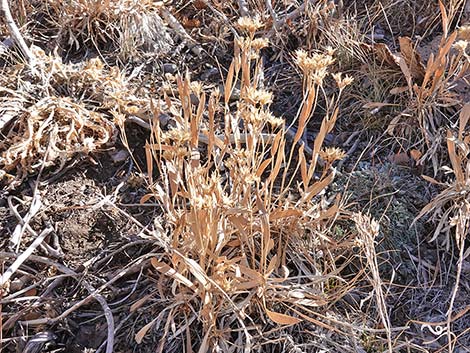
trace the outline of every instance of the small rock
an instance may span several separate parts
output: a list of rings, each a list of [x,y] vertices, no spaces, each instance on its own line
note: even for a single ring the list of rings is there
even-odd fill
[[[123,162],[128,158],[129,154],[127,150],[123,149],[119,150],[117,150],[109,151],[108,153],[114,163],[118,163]]]
[[[193,93],[191,93],[190,96],[190,100],[191,104],[197,106],[199,103],[199,98]]]
[[[211,77],[215,76],[219,74],[219,70],[217,68],[213,67],[208,70],[207,70],[201,75],[201,79],[204,80],[206,80],[210,78]]]
[[[163,67],[163,73],[175,74],[178,70],[178,68],[176,64],[168,63],[164,63],[162,69]]]
[[[158,117],[160,122],[160,126],[161,126],[165,127],[168,123],[170,119],[169,115],[164,113],[160,113],[159,117]]]

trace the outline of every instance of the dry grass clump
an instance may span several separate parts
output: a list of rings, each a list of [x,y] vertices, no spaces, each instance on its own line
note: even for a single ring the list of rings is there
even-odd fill
[[[389,32],[395,35],[399,34],[403,36],[425,36],[437,28],[439,20],[438,9],[438,2],[425,0],[402,0],[398,1],[382,0],[367,0],[361,1],[347,0],[343,0],[345,11],[354,14],[358,18],[368,18],[368,23],[364,26],[363,31],[370,34],[374,32],[379,35]],[[465,0],[442,0],[445,7],[450,10],[449,14],[452,19],[459,17],[465,4]]]
[[[452,124],[451,118],[447,117],[452,110],[461,106],[461,97],[452,89],[469,79],[470,58],[466,51],[469,38],[459,40],[459,32],[464,37],[467,29],[456,30],[448,35],[447,29],[449,25],[445,8],[441,6],[444,32],[437,53],[432,53],[425,66],[422,62],[420,56],[416,51],[415,46],[409,38],[405,37],[400,38],[400,53],[397,59],[397,64],[403,73],[408,87],[396,88],[391,93],[407,92],[407,108],[391,121],[388,131],[393,134],[404,136],[411,136],[418,125],[421,132],[422,139],[427,150],[420,159],[420,164],[427,160],[432,160],[435,173],[437,173],[439,163],[437,151],[440,145],[442,127]]]
[[[117,134],[112,122],[113,110],[126,115],[142,115],[150,109],[150,101],[135,97],[129,87],[126,79],[117,68],[106,69],[99,59],[93,59],[81,65],[64,65],[60,59],[46,55],[40,50],[35,50],[35,54],[39,59],[40,65],[31,71],[30,67],[19,64],[4,70],[0,78],[3,86],[0,92],[0,109],[3,113],[0,122],[4,137],[0,143],[0,165],[3,171],[2,179],[13,181],[9,187],[14,187],[30,174],[37,172],[41,166],[50,166],[58,162],[63,166],[67,160],[78,152],[85,154],[112,145]]]
[[[451,298],[449,308],[447,314],[447,332],[449,351],[452,351],[459,340],[452,331],[452,323],[460,317],[453,314],[453,308],[459,288],[463,263],[470,253],[469,249],[464,247],[470,231],[470,137],[467,126],[470,120],[470,105],[468,102],[460,112],[459,127],[458,133],[456,137],[450,130],[447,133],[447,147],[450,160],[452,166],[445,168],[448,173],[452,173],[454,177],[452,181],[445,184],[441,184],[431,178],[425,177],[430,181],[446,188],[428,204],[420,213],[417,218],[418,219],[430,213],[432,220],[438,221],[431,241],[436,240],[441,233],[445,233],[444,243],[448,251],[452,243],[452,234],[454,234],[455,243],[459,253],[458,258],[455,285]]]
[[[286,128],[283,120],[273,116],[269,109],[273,95],[262,88],[260,50],[267,45],[266,40],[253,36],[262,23],[243,17],[238,25],[247,34],[236,41],[234,58],[225,81],[224,97],[214,90],[208,98],[199,84],[190,82],[189,77],[177,79],[178,101],[166,96],[165,101],[176,123],[172,129],[164,130],[157,121],[152,127],[151,142],[146,146],[150,192],[143,200],[155,199],[162,209],[162,218],[155,218],[155,238],[165,251],[152,260],[153,267],[161,274],[157,285],[160,298],[168,302],[168,309],[140,330],[135,338],[139,344],[151,329],[155,330],[166,321],[161,340],[160,351],[179,336],[187,347],[199,346],[199,352],[214,350],[229,352],[248,350],[261,341],[264,329],[274,324],[285,326],[309,321],[319,323],[311,317],[313,312],[341,295],[344,282],[338,276],[336,260],[352,248],[344,243],[345,239],[334,239],[328,232],[328,227],[340,213],[339,198],[326,200],[322,195],[334,177],[333,163],[345,154],[335,149],[322,150],[324,137],[333,127],[338,114],[338,104],[342,90],[352,79],[335,76],[340,88],[340,93],[327,99],[329,104],[311,156],[305,157],[303,145],[296,147],[306,125],[316,106],[316,96],[323,93],[322,86],[333,60],[331,54],[297,52],[297,62],[304,74],[304,100],[297,119],[298,129],[291,147],[286,142]],[[240,83],[240,99],[235,105],[229,104],[231,92]],[[324,165],[322,172],[316,172],[320,157]],[[179,329],[172,335],[167,328],[174,325]],[[202,331],[193,329],[195,321],[201,325]],[[197,104],[193,104],[192,95],[197,97]],[[333,280],[337,287],[327,285]]]
[[[8,174],[0,175],[14,180],[12,187],[25,178],[28,174],[36,171],[43,167],[48,167],[60,162],[60,169],[76,153],[88,154],[111,142],[114,135],[114,125],[101,114],[86,109],[83,105],[75,103],[66,98],[50,97],[36,102],[17,118],[5,138],[0,144],[1,157],[0,164],[4,173],[16,172],[14,177]]]
[[[50,0],[40,2],[30,1],[28,5],[34,9],[31,18],[42,18],[43,26],[35,30],[38,37],[48,37],[52,35],[55,39],[52,43],[69,54],[78,52],[84,55],[86,50],[91,50],[99,52],[116,54],[122,60],[135,59],[141,57],[144,52],[149,52],[160,55],[166,54],[170,49],[173,42],[159,14],[161,3],[153,1],[131,0],[104,1],[98,0],[76,0],[70,1]],[[50,49],[56,49],[51,47],[51,43],[46,43]],[[44,22],[48,23],[44,27]]]

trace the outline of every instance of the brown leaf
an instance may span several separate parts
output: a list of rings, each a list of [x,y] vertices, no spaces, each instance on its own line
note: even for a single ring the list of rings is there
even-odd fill
[[[392,53],[387,45],[382,43],[374,43],[373,45],[369,45],[365,44],[361,45],[362,47],[368,51],[373,53],[381,63],[384,63],[393,68],[397,69],[399,68],[398,57]]]
[[[296,217],[300,217],[303,213],[302,211],[295,209],[278,209],[276,210],[270,214],[270,218],[269,216],[270,221],[281,219],[294,216]]]
[[[149,330],[154,324],[156,320],[156,318],[147,324],[138,331],[134,337],[137,344],[140,344],[145,336]]]
[[[425,75],[426,70],[421,58],[419,54],[416,50],[411,39],[408,37],[399,37],[400,48],[400,52],[402,57],[405,61],[409,69],[410,73],[414,80],[420,84],[423,80]]]
[[[410,152],[410,155],[412,159],[416,162],[422,157],[422,152],[416,149],[412,149]]]
[[[439,182],[433,178],[425,175],[422,175],[422,178],[431,183],[437,185],[441,185],[443,184]]]
[[[393,155],[388,158],[390,162],[391,162],[398,165],[408,165],[410,161],[410,159],[407,153],[405,152],[401,152]]]
[[[185,285],[190,288],[194,290],[194,284],[188,279],[166,264],[157,260],[156,258],[152,258],[151,261],[152,266],[157,270],[163,274],[174,279],[178,282]]]
[[[391,89],[389,93],[392,95],[395,95],[403,93],[407,91],[408,91],[408,87],[400,86],[402,87],[398,87]]]
[[[377,102],[368,102],[362,106],[362,108],[367,109],[369,109],[382,108],[382,107],[394,105],[394,104],[389,103]]]
[[[275,312],[265,309],[268,316],[272,321],[278,324],[283,325],[293,325],[301,322],[303,320],[291,316]]]
[[[459,124],[459,140],[463,140],[463,137],[465,129],[467,124],[470,119],[470,103],[466,103],[462,109],[460,113]]]
[[[256,176],[260,177],[263,173],[268,165],[271,163],[272,159],[270,158],[269,158],[262,162],[256,173]]]
[[[142,197],[139,202],[141,203],[139,204],[144,204],[150,199],[155,196],[153,195],[155,194],[149,194],[151,193],[147,194],[146,194],[143,196]]]
[[[130,309],[129,310],[131,313],[134,312],[147,302],[149,299],[156,295],[156,292],[148,294],[131,305]]]

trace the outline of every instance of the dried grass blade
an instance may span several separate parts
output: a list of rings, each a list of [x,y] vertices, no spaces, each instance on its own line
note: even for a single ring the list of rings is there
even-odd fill
[[[442,20],[443,36],[445,38],[447,38],[448,30],[449,23],[446,9],[444,5],[441,0],[439,0],[439,6],[441,13]]]
[[[456,146],[453,135],[452,135],[451,131],[447,131],[447,144],[449,157],[451,162],[453,171],[456,178],[457,185],[464,185],[465,183],[465,177],[464,173],[462,169],[462,162],[461,158],[457,154],[455,146]]]
[[[298,128],[296,133],[294,137],[293,146],[297,144],[301,137],[305,129],[312,112],[313,105],[316,97],[316,88],[312,85],[309,90],[307,98],[301,110],[299,118]]]
[[[135,334],[134,338],[137,344],[141,344],[142,343],[143,339],[147,333],[153,326],[157,320],[159,318],[157,317],[143,327]]]
[[[334,179],[334,174],[332,173],[326,177],[322,180],[313,184],[312,186],[307,189],[305,194],[303,197],[303,202],[309,202],[313,197],[317,195],[330,184]]]
[[[196,289],[194,285],[191,281],[171,267],[165,263],[163,262],[158,261],[156,258],[152,258],[151,261],[152,266],[158,271],[163,274],[174,279],[175,280],[179,283],[184,285],[191,289],[195,290]]]
[[[280,325],[294,325],[299,323],[303,321],[302,320],[288,315],[275,312],[265,309],[267,316],[274,322]]]
[[[466,103],[462,109],[460,113],[459,120],[459,140],[463,141],[465,129],[470,119],[470,103]]]

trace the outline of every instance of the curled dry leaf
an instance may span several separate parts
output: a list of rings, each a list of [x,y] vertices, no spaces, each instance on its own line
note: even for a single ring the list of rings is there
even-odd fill
[[[399,37],[400,49],[400,53],[402,57],[405,61],[409,69],[410,74],[417,83],[421,83],[423,81],[426,71],[426,69],[423,63],[420,55],[417,51],[413,43],[409,37]]]
[[[272,321],[278,324],[283,325],[293,325],[302,322],[302,320],[288,315],[279,313],[265,309],[268,316]]]

